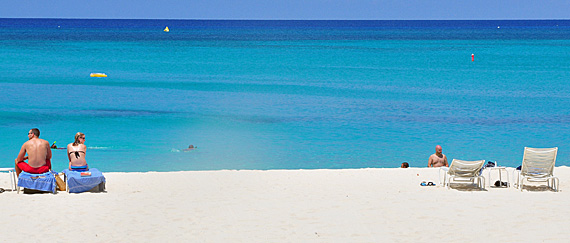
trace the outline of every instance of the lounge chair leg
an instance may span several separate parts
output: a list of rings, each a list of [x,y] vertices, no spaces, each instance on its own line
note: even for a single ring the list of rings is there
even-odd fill
[[[481,189],[481,185],[480,178],[477,178],[476,184],[479,189]]]
[[[558,186],[560,182],[559,183],[558,178],[554,178],[550,179],[552,180],[552,186],[550,188],[556,192],[558,192]],[[550,185],[550,180],[549,183]]]

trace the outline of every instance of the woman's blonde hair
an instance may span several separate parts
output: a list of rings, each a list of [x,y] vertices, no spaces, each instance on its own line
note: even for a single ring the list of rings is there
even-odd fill
[[[75,136],[75,140],[73,144],[73,146],[76,146],[80,144],[79,139],[80,137],[86,135],[80,132],[77,132]]]

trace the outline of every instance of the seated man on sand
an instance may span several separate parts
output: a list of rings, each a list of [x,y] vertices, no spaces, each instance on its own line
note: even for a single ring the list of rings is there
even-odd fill
[[[448,163],[447,158],[442,152],[442,147],[439,145],[437,145],[435,149],[436,152],[429,157],[428,163],[428,167],[443,167],[441,166],[449,167]]]
[[[40,132],[38,128],[33,128],[28,132],[28,136],[29,140],[23,144],[19,153],[15,161],[15,168],[17,176],[23,171],[34,174],[39,174],[47,172],[51,169],[51,162],[50,162],[52,155],[50,148],[50,144],[45,140],[39,138]],[[24,162],[27,158],[28,162]]]

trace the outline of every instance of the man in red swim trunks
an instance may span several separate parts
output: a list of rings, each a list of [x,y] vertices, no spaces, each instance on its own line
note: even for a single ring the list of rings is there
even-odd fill
[[[28,132],[28,136],[29,140],[23,144],[18,156],[15,160],[16,165],[15,169],[18,176],[23,171],[35,174],[39,174],[47,172],[51,169],[51,165],[50,161],[52,156],[49,143],[45,140],[39,138],[40,132],[38,128],[33,128]],[[24,162],[27,158],[28,162]]]

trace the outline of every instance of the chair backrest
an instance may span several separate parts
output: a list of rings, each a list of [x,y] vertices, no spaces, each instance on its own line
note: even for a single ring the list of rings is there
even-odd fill
[[[484,164],[485,160],[469,161],[459,160],[454,158],[449,169],[449,174],[453,176],[462,177],[474,177],[478,176]]]
[[[558,147],[550,148],[535,148],[525,147],[523,159],[522,163],[521,174],[526,176],[535,177],[548,177],[553,175],[553,171],[555,164],[557,153]]]

